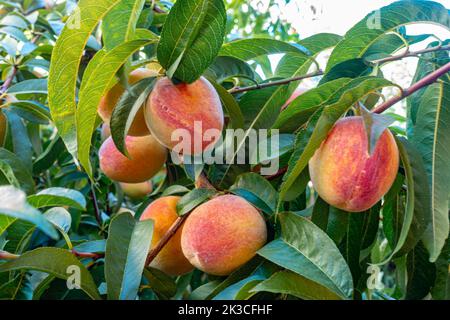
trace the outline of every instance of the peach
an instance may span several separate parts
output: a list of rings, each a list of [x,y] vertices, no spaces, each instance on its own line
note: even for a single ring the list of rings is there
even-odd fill
[[[267,230],[265,222],[259,211],[241,197],[233,195],[221,195],[197,207],[186,220],[181,239],[182,251],[193,266],[209,274],[222,276],[229,274],[250,260],[265,243],[267,239]]]
[[[215,144],[217,136],[213,138],[209,141],[205,134],[206,129],[215,129],[219,133],[223,130],[224,118],[220,98],[211,83],[203,77],[191,84],[187,84],[183,83],[173,84],[169,78],[165,77],[157,81],[154,88],[147,101],[145,109],[145,117],[149,128],[153,135],[164,145],[170,149],[174,149],[181,141],[184,147],[183,154],[199,154]],[[178,129],[181,129],[189,135],[189,141],[185,140],[180,140],[172,134],[177,135],[180,131],[174,132]]]
[[[114,109],[120,98],[125,90],[122,84],[117,83],[103,96],[101,100],[98,108],[98,112],[103,121],[108,124],[111,118]],[[130,128],[128,134],[132,136],[141,136],[148,135],[149,131],[145,122],[143,108],[141,108],[136,115]],[[144,68],[138,68],[131,72],[128,80],[129,84],[133,84],[145,78],[150,77],[154,77],[158,75],[155,71]]]
[[[151,135],[140,137],[126,136],[126,145],[129,155],[129,159],[121,153],[116,147],[111,137],[107,138],[103,143],[99,151],[100,167],[104,174],[114,181],[129,183],[140,183],[148,180],[156,174],[163,166],[167,157],[167,150],[156,141]]]
[[[333,127],[326,138],[310,160],[309,165],[310,176],[314,187],[321,198],[331,205],[349,212],[359,212],[367,210],[377,203],[390,188],[395,180],[399,166],[399,152],[395,141],[391,133],[387,128],[381,135],[371,155],[368,152],[368,140],[362,117],[355,116],[341,119]]]
[[[8,122],[6,117],[2,111],[0,109],[0,146],[1,148],[4,144],[6,137],[8,126]]]
[[[144,181],[144,182],[132,184],[130,183],[122,183],[121,181],[120,185],[125,195],[126,195],[132,199],[139,199],[144,197],[149,194],[153,191],[153,187],[151,181]]]
[[[178,217],[176,209],[176,206],[180,198],[176,196],[166,196],[153,201],[143,212],[140,218],[141,222],[143,220],[152,219],[154,222],[154,227],[151,248],[154,248],[160,240],[167,232]],[[181,246],[181,238],[183,227],[183,225],[167,243],[151,263],[150,266],[158,269],[171,276],[181,275],[189,272],[193,270],[193,266],[188,261],[183,254]]]

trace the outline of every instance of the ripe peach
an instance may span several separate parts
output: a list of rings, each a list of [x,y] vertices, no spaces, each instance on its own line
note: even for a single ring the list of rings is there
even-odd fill
[[[233,195],[221,195],[201,205],[194,210],[187,219],[182,234],[181,243],[184,254],[193,265],[204,272],[214,275],[228,275],[250,260],[265,243],[267,239],[267,229],[264,219],[256,209],[243,198]]]
[[[380,200],[383,195],[389,190],[396,177],[399,166],[399,152],[395,141],[391,133],[387,128],[381,135],[371,156],[368,152],[368,140],[362,117],[357,116],[344,118],[336,122],[321,146],[310,160],[309,165],[309,172],[315,189],[323,200],[340,209],[351,212],[359,212],[367,210]]]
[[[202,77],[198,80],[191,84],[180,83],[175,85],[169,78],[165,77],[158,80],[146,103],[145,116],[148,126],[153,135],[164,145],[170,149],[172,149],[180,142],[178,137],[171,137],[175,130],[182,129],[189,134],[190,141],[184,141],[186,145],[183,151],[186,154],[200,154],[209,147],[213,146],[217,139],[212,138],[212,141],[206,141],[205,131],[209,129],[215,129],[221,132],[224,124],[223,112],[220,99],[216,91],[209,81]],[[194,139],[197,143],[199,147],[195,148]]]
[[[98,112],[103,121],[108,124],[111,118],[114,109],[117,103],[124,92],[125,88],[119,83],[117,83],[103,96],[101,100],[98,108]],[[136,115],[128,133],[129,135],[136,136],[141,136],[148,135],[149,131],[145,122],[143,108],[141,108]],[[131,85],[145,78],[155,76],[157,75],[155,71],[144,68],[139,68],[131,72],[128,80]]]
[[[1,148],[4,144],[7,132],[8,126],[8,122],[6,117],[2,111],[0,109],[0,146]]]
[[[145,209],[139,220],[154,219],[154,228],[152,242],[152,248],[156,246],[160,240],[167,232],[178,217],[175,209],[180,197],[174,196],[166,196],[158,199],[154,201]],[[158,269],[170,275],[181,275],[189,272],[193,270],[193,266],[188,261],[183,254],[181,247],[181,237],[183,225],[168,242],[151,263],[150,266]]]
[[[151,135],[140,137],[126,136],[126,144],[129,155],[129,159],[121,153],[116,147],[111,136],[104,141],[99,151],[100,167],[106,176],[115,181],[129,183],[140,183],[148,180],[156,174],[163,166],[167,157],[167,150],[162,146]]]
[[[124,193],[124,194],[133,199],[139,199],[144,197],[152,192],[153,188],[151,181],[144,181],[144,182],[132,184],[128,183],[122,183],[121,181],[120,185]]]

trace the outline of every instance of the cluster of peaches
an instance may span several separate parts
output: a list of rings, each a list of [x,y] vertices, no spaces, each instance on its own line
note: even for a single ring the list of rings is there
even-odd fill
[[[152,191],[150,180],[164,165],[169,150],[173,149],[172,133],[177,129],[185,129],[194,137],[194,121],[201,121],[203,129],[223,129],[224,123],[221,101],[214,88],[204,77],[191,84],[173,83],[168,77],[158,77],[150,96],[134,118],[126,139],[126,145],[129,156],[124,156],[116,147],[111,137],[106,138],[99,152],[101,170],[112,180],[120,182],[125,193],[132,197],[144,196]],[[212,275],[225,275],[229,274],[251,259],[267,240],[266,224],[260,212],[244,199],[234,195],[223,195],[214,198],[194,209],[183,225],[150,265],[172,275],[180,275],[190,271],[195,267]],[[360,212],[369,209],[389,190],[397,174],[399,163],[399,155],[395,140],[389,130],[384,131],[371,154],[368,153],[367,134],[361,116],[340,119],[311,159],[309,165],[310,176],[315,189],[322,199],[336,207],[349,212]],[[141,219],[153,219],[155,224],[152,248],[156,245],[177,218],[176,207],[180,197],[166,196],[153,201],[143,212]],[[99,113],[107,126],[116,103],[125,90],[121,84],[116,84],[103,97],[99,107]],[[139,68],[129,74],[129,83],[133,84],[144,78],[157,76],[157,72],[148,68]],[[202,145],[203,150],[209,146]]]
[[[162,169],[167,157],[167,149],[173,149],[174,143],[171,138],[173,130],[184,129],[194,136],[194,121],[201,121],[203,129],[223,129],[223,113],[220,99],[215,90],[206,79],[202,78],[191,84],[174,84],[167,77],[158,79],[147,101],[135,117],[126,138],[126,145],[129,157],[124,156],[116,147],[111,137],[107,137],[108,133],[104,132],[105,139],[99,152],[101,170],[111,179],[120,183],[125,193],[132,197],[139,197],[152,192],[151,178]],[[193,211],[183,225],[163,248],[152,262],[151,266],[159,269],[170,275],[179,275],[192,271],[194,267],[213,275],[227,275],[251,259],[266,241],[267,235],[266,224],[260,212],[244,199],[233,195],[221,195],[203,204]],[[140,220],[150,219],[154,221],[152,248],[157,244],[178,217],[176,207],[179,200],[178,196],[166,196],[153,201],[142,213]],[[120,84],[115,84],[102,99],[98,112],[106,124],[109,123],[115,105],[125,90]],[[155,76],[155,71],[142,68],[132,71],[129,77],[130,85],[144,78]],[[202,145],[202,149],[207,148],[209,144]]]

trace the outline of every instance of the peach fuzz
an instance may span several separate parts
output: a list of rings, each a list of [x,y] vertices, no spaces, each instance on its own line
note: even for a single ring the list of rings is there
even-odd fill
[[[260,213],[249,203],[241,197],[233,195],[221,195],[201,205],[194,210],[187,219],[184,226],[181,241],[183,252],[193,266],[209,274],[222,276],[229,274],[250,260],[265,243],[267,239],[267,230],[265,222]]]
[[[154,228],[151,248],[155,247],[161,239],[167,232],[178,217],[176,210],[176,205],[180,198],[176,196],[166,196],[153,201],[143,212],[140,218],[141,222],[143,220],[152,219],[154,222]],[[157,255],[155,259],[151,262],[150,266],[158,269],[171,276],[181,275],[192,271],[194,268],[185,257],[182,252],[181,243],[182,226],[174,235]]]
[[[129,159],[121,153],[116,147],[111,137],[107,138],[103,143],[99,151],[100,167],[104,174],[114,181],[129,183],[140,183],[148,180],[161,170],[167,158],[167,150],[156,141],[151,135],[139,137],[126,136],[126,145],[129,155]]]
[[[145,182],[137,183],[120,183],[120,187],[121,187],[125,195],[132,199],[140,199],[148,195],[153,191],[153,187],[151,181],[143,181]]]
[[[395,180],[399,166],[399,152],[392,133],[387,129],[381,135],[371,156],[368,152],[368,140],[362,117],[356,116],[341,119],[336,123],[309,162],[309,171],[314,188],[322,199],[331,205],[349,212],[359,212],[367,210],[377,203],[390,188]]]
[[[122,84],[118,83],[112,86],[102,98],[99,105],[98,109],[98,113],[102,119],[106,124],[109,124],[113,111],[120,98],[125,91],[125,89]],[[149,131],[145,122],[144,115],[144,108],[141,108],[137,113],[128,133],[129,135],[134,136],[141,136],[148,135]],[[128,79],[129,84],[133,84],[145,78],[150,77],[154,77],[158,75],[155,71],[144,68],[138,68],[131,72]]]
[[[213,146],[216,141],[198,141],[199,148],[196,151],[194,140],[195,136],[203,137],[206,130],[211,129],[216,129],[222,131],[224,124],[223,112],[220,99],[216,91],[209,81],[202,77],[198,80],[191,84],[180,83],[175,85],[169,78],[165,77],[157,81],[154,88],[147,101],[145,111],[145,117],[149,128],[153,135],[164,145],[172,150],[180,141],[172,138],[172,133],[178,129],[182,129],[187,130],[191,139],[191,143],[187,145],[184,151],[185,154],[199,154],[209,147]],[[202,132],[195,131],[194,122],[201,123],[201,127]]]

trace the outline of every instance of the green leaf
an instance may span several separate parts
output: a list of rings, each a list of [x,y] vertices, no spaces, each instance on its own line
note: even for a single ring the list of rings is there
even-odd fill
[[[239,300],[248,299],[252,294],[249,294],[249,290],[250,290],[256,285],[267,278],[262,275],[255,274],[248,277],[228,287],[223,290],[212,299],[215,300]],[[243,294],[245,290],[246,294]],[[245,295],[245,297],[242,296]]]
[[[161,271],[154,268],[148,267],[144,269],[144,276],[149,282],[151,289],[161,295],[166,299],[168,299],[172,297],[176,294],[177,288],[176,284],[172,278]]]
[[[10,94],[47,94],[47,79],[29,79],[31,80],[26,80],[19,82],[15,84],[10,87],[9,88],[7,92]]]
[[[83,195],[78,191],[70,189],[58,187],[51,187],[53,188],[48,188],[41,191],[35,195],[30,195],[28,198],[28,203],[37,208],[57,206],[69,206],[81,210],[86,210],[86,201]]]
[[[276,273],[266,280],[256,285],[251,291],[254,292],[267,292],[287,294],[306,300],[340,300],[343,298],[321,285],[293,272],[285,270]]]
[[[231,78],[242,78],[253,79],[255,78],[255,74],[252,68],[245,62],[239,59],[232,57],[223,56],[219,56],[214,60],[213,64],[209,66],[204,75],[207,79],[212,79],[218,83],[221,83]]]
[[[140,48],[150,43],[154,42],[154,40],[139,39],[129,41],[119,45],[105,54],[100,62],[96,61],[98,64],[86,81],[79,93],[79,103],[76,112],[77,133],[78,139],[78,157],[81,163],[90,176],[93,172],[90,164],[89,155],[91,144],[91,138],[94,131],[98,105],[104,93],[108,88],[109,83],[113,80],[115,75],[131,54]]]
[[[425,165],[427,171],[431,194],[431,209],[432,215],[430,224],[425,232],[423,240],[425,246],[430,254],[430,261],[435,262],[449,234],[449,221],[448,217],[450,186],[450,112],[448,112],[450,107],[450,84],[447,82],[441,82],[429,86],[423,95],[417,114],[417,121],[415,127],[412,141],[419,151],[423,158]]]
[[[6,165],[10,167],[12,173],[22,189],[23,189],[29,194],[34,192],[35,185],[33,179],[31,175],[30,169],[25,166],[17,155],[5,149],[0,148],[0,164]]]
[[[436,270],[436,279],[432,289],[432,298],[435,300],[449,300],[450,296],[450,275],[448,269],[450,258],[450,248],[449,243],[447,238],[446,246],[445,244],[440,256],[435,262]]]
[[[326,232],[329,216],[329,204],[324,201],[323,199],[318,196],[315,201],[311,218],[311,221],[321,229],[325,231]]]
[[[83,55],[85,45],[98,23],[108,11],[122,0],[81,0],[64,27],[53,50],[48,81],[48,93],[49,105],[54,123],[69,152],[75,157],[77,149],[77,143],[76,120],[75,116],[76,110],[76,91],[78,76],[78,70],[81,59]]]
[[[37,210],[29,205],[26,201],[26,196],[24,192],[11,186],[0,186],[0,214],[5,215],[11,218],[24,220],[34,224],[50,237],[57,239],[58,235],[50,222]]]
[[[48,108],[38,102],[30,100],[21,100],[17,101],[13,101],[10,105],[8,109],[13,110],[17,114],[23,118],[29,121],[41,124],[48,124],[51,118]]]
[[[239,105],[232,95],[223,87],[211,78],[208,79],[212,85],[213,85],[219,96],[223,106],[228,114],[230,118],[231,124],[234,129],[244,128],[244,117],[241,110]]]
[[[408,277],[406,294],[405,299],[408,300],[420,300],[426,297],[430,292],[436,277],[436,266],[428,261],[428,252],[420,242],[408,255],[407,260],[407,269]]]
[[[378,10],[372,12],[359,22],[346,33],[343,40],[335,47],[329,59],[327,66],[327,71],[337,64],[346,60],[363,57],[365,53],[370,47],[374,43],[387,32],[393,31],[397,28],[404,25],[416,22],[428,22],[441,25],[449,29],[450,27],[450,21],[448,18],[448,10],[440,4],[430,1],[411,1],[395,2]]]
[[[281,53],[286,53],[290,52],[305,56],[307,55],[307,50],[299,46],[281,41],[272,39],[260,38],[253,38],[251,39],[247,39],[237,40],[224,44],[219,52],[219,56],[227,56],[236,58],[245,61],[252,60],[260,56]]]
[[[304,147],[302,146],[303,151],[288,175],[285,175],[286,179],[283,183],[280,190],[280,200],[283,200],[286,194],[289,189],[306,166],[316,150],[324,140],[336,121],[355,103],[372,91],[380,89],[384,87],[393,85],[391,82],[385,79],[373,77],[365,77],[351,80],[346,88],[348,88],[340,97],[336,102],[326,106],[321,113],[321,114],[308,141]]]
[[[391,124],[396,121],[391,117],[386,115],[373,113],[366,109],[363,104],[359,104],[362,118],[363,118],[364,125],[367,135],[367,139],[369,142],[368,146],[368,150],[369,154],[372,154],[378,140],[383,133]]]
[[[416,71],[412,80],[412,84],[441,67],[450,61],[448,51],[434,51],[436,52],[431,52],[421,55],[422,59],[419,59],[417,66]],[[416,124],[417,113],[421,103],[424,92],[429,88],[425,87],[418,90],[407,98],[407,111],[408,117],[407,130],[408,138],[412,138],[415,122]],[[446,40],[441,43],[437,41],[431,42],[426,48],[433,48],[442,45],[450,45],[450,40]],[[450,81],[450,76],[447,74],[444,80],[448,82]]]
[[[212,197],[216,192],[215,190],[211,189],[194,189],[185,195],[178,201],[177,206],[177,212],[179,216],[183,216],[185,214],[189,212],[202,203],[206,201]]]
[[[153,87],[157,78],[151,77],[149,78],[145,78],[131,86],[120,98],[113,111],[110,122],[111,134],[113,140],[116,147],[122,154],[127,155],[127,151],[125,141],[125,139],[136,115],[145,102]]]
[[[33,165],[33,174],[37,175],[50,168],[56,160],[66,149],[63,141],[60,137],[56,136],[50,143],[44,152],[38,156]]]
[[[282,132],[292,132],[296,130],[308,121],[308,120],[317,109],[328,102],[338,91],[346,86],[352,79],[346,78],[341,78],[336,80],[328,82],[315,88],[309,90],[302,94],[290,103],[287,108],[280,113],[272,128],[278,129]]]
[[[407,188],[407,192],[411,194],[409,195],[413,200],[413,208],[411,208],[412,201],[407,197],[407,203],[406,214],[409,214],[409,210],[413,210],[412,219],[407,237],[404,244],[398,253],[399,256],[403,255],[415,247],[424,234],[431,221],[431,206],[430,189],[428,183],[428,179],[425,167],[421,156],[411,141],[401,137],[397,137],[397,145],[401,145],[398,149],[402,151],[402,159],[409,164],[404,164],[405,168]],[[412,171],[408,168],[411,166]]]
[[[75,246],[74,245],[74,249],[78,252],[100,253],[102,253],[106,251],[106,240],[102,239],[103,240],[97,240],[87,241],[82,243]]]
[[[341,62],[337,64],[327,71],[318,84],[322,84],[341,78],[356,78],[369,75],[373,72],[373,68],[366,63],[364,59],[359,58],[355,59],[352,59]]]
[[[122,0],[106,15],[102,22],[102,33],[104,46],[107,51],[122,43],[133,39],[136,29],[137,22],[145,2],[144,0]]]
[[[246,173],[239,176],[234,184],[229,188],[229,191],[244,198],[248,201],[252,203],[258,208],[265,212],[269,213],[273,213],[276,209],[277,199],[278,196],[276,191],[270,183],[269,181],[268,181],[258,174],[254,173]]]
[[[307,49],[311,55],[316,55],[324,50],[335,46],[341,41],[343,37],[339,35],[331,33],[318,33],[306,38],[299,41],[299,44]]]
[[[334,242],[318,227],[308,220],[293,213],[287,212],[279,214],[280,221],[282,228],[282,239],[277,239],[271,242],[257,252],[258,254],[271,261],[327,288],[346,300],[351,297],[353,289],[352,277],[349,268]]]
[[[146,258],[150,248],[153,231],[153,220],[136,221],[130,213],[126,212],[117,215],[112,219],[109,229],[109,235],[106,243],[105,266],[105,276],[107,285],[108,299],[123,300],[135,300],[141,280]]]
[[[66,281],[73,273],[72,268],[76,267],[79,271],[80,279],[80,288],[93,299],[101,300],[101,298],[90,273],[85,267],[70,251],[58,248],[41,247],[25,253],[18,258],[7,262],[0,265],[0,272],[25,269],[26,270],[35,270],[45,272],[55,276]]]
[[[224,4],[222,0],[180,0],[172,7],[163,27],[160,40],[157,51],[158,60],[161,64],[168,72],[169,77],[174,77],[184,82],[191,83],[198,79],[201,75],[215,59],[223,42],[226,19],[226,12]]]

